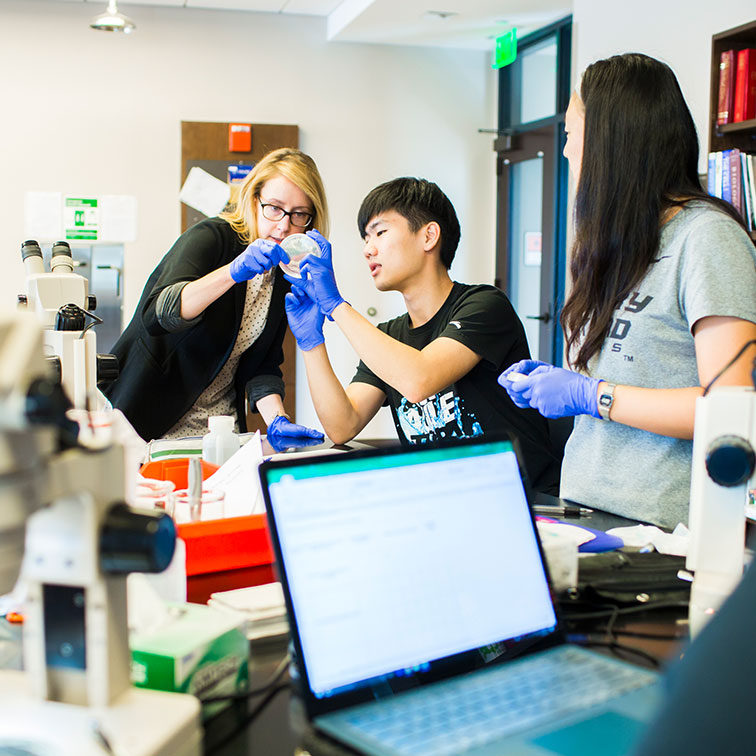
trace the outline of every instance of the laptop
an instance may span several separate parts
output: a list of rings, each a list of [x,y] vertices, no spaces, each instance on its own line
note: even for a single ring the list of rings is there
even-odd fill
[[[270,531],[286,603],[305,711],[314,728],[362,753],[379,756],[503,755],[611,756],[628,753],[660,705],[659,674],[565,642],[549,583],[548,573],[530,506],[528,486],[512,440],[486,437],[430,447],[380,449],[267,462],[259,467]]]

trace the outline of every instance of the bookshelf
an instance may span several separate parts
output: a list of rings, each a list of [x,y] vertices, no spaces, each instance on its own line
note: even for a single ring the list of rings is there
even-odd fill
[[[756,152],[756,119],[721,125],[717,125],[719,77],[719,66],[721,53],[730,49],[739,50],[747,48],[756,48],[756,19],[752,22],[717,34],[712,37],[709,122],[709,152],[736,148],[749,152]]]
[[[719,86],[719,68],[721,53],[732,49],[736,51],[747,48],[756,48],[756,20],[729,30],[712,35],[711,63],[710,76],[709,139],[708,152],[715,152],[737,148],[743,152],[756,154],[756,119],[719,125],[717,123]],[[751,236],[756,242],[756,231],[752,231]]]

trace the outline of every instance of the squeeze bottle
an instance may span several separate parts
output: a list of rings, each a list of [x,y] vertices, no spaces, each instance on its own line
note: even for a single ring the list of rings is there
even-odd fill
[[[233,431],[234,423],[234,417],[221,415],[208,417],[209,432],[204,436],[202,444],[202,460],[220,466],[228,460],[240,447],[240,441],[238,435]]]

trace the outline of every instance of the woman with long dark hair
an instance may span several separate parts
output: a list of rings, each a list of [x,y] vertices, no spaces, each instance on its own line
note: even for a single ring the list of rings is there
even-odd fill
[[[577,185],[575,204],[575,236],[570,265],[572,288],[560,316],[567,343],[568,370],[535,361],[523,361],[508,368],[498,379],[518,406],[535,408],[548,417],[578,416],[562,462],[561,497],[667,527],[687,521],[695,401],[703,389],[747,342],[756,338],[756,250],[733,206],[703,192],[698,179],[698,142],[694,123],[672,70],[649,56],[631,53],[598,61],[587,68],[566,113],[567,140],[564,152]],[[750,385],[755,346],[751,346],[718,380],[718,385]]]

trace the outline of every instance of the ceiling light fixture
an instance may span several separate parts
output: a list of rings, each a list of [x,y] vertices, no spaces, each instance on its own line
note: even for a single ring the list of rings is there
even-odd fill
[[[427,10],[424,15],[429,17],[433,17],[444,20],[451,17],[458,15],[458,12],[445,11],[431,10]]]
[[[126,33],[130,33],[134,31],[136,27],[133,21],[124,15],[118,12],[116,0],[108,0],[108,5],[107,10],[94,18],[90,24],[90,28],[97,30],[107,31],[112,32],[116,31]]]

